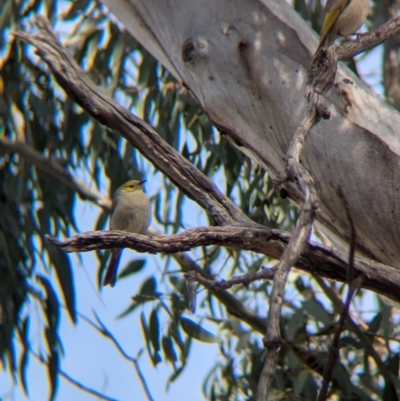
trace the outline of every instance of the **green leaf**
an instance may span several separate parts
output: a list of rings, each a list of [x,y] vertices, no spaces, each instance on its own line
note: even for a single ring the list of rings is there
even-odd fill
[[[148,326],[146,320],[146,318],[143,312],[141,314],[141,323],[143,332],[146,342],[146,347],[149,357],[155,367],[160,361],[161,363],[162,359],[158,352],[152,353],[152,351],[150,347],[151,339],[151,334]]]
[[[323,305],[317,300],[313,298],[309,299],[308,299],[303,302],[303,307],[310,315],[314,316],[317,320],[321,322],[325,325],[329,325],[332,321],[332,318],[330,313],[326,311]]]
[[[157,352],[160,350],[160,325],[158,315],[158,310],[154,308],[150,316],[150,323],[149,330],[151,342],[153,346],[154,351]]]
[[[118,276],[119,279],[138,272],[144,267],[146,263],[146,259],[142,259],[138,260],[134,260],[128,263],[121,272]]]
[[[150,277],[152,278],[147,279],[142,286],[139,291],[139,294],[142,295],[154,295],[156,290],[156,287],[157,283],[154,277]]]
[[[48,249],[52,263],[55,268],[57,275],[58,280],[61,287],[69,315],[72,321],[76,323],[77,319],[75,306],[76,304],[74,287],[73,284],[74,280],[69,258],[67,256],[64,252],[48,242]]]
[[[152,362],[154,367],[156,367],[157,364],[161,362],[162,362],[162,358],[159,352],[155,352],[151,357]]]
[[[101,212],[98,218],[95,226],[95,230],[103,230],[105,229],[105,225],[107,220],[109,216],[109,213],[103,212],[102,214]]]
[[[51,386],[50,389],[50,393],[49,400],[52,401],[56,398],[55,397],[58,385],[58,377],[59,357],[58,353],[56,350],[52,350],[52,351],[47,361],[47,369],[50,381]]]
[[[24,392],[28,397],[28,386],[26,378],[27,369],[29,358],[29,340],[28,336],[29,330],[29,315],[22,321],[22,326],[20,331],[20,335],[21,341],[23,345],[23,350],[20,361],[20,378]]]
[[[173,319],[168,327],[168,336],[174,339],[176,344],[177,344],[181,352],[182,356],[185,350],[185,346],[178,323],[178,319],[176,318],[177,319]]]
[[[172,308],[175,312],[180,314],[189,307],[189,305],[188,300],[186,300],[181,297],[176,293],[175,293],[173,294],[172,295]]]
[[[146,320],[146,318],[144,312],[142,312],[141,315],[141,323],[144,336],[147,344],[150,342],[150,338],[148,326]]]
[[[37,278],[44,288],[46,293],[45,304],[44,302],[45,307],[45,311],[47,320],[47,327],[51,328],[55,330],[58,328],[59,320],[59,302],[56,294],[51,284],[47,278],[39,275],[38,274]],[[51,348],[51,344],[49,344],[49,348]]]
[[[310,371],[307,369],[305,369],[298,373],[294,382],[294,394],[297,395],[301,394],[301,393],[310,374]]]
[[[209,343],[215,343],[220,342],[218,338],[208,331],[202,328],[201,326],[189,319],[184,317],[180,317],[180,323],[182,328],[187,335],[202,342]]]
[[[291,341],[295,338],[296,334],[300,329],[302,332],[307,322],[307,320],[304,312],[303,309],[299,308],[292,314],[288,320],[286,333],[287,339]]]
[[[400,362],[399,353],[394,354],[386,363],[387,368],[391,375],[392,380],[386,380],[384,390],[383,401],[389,401],[398,399],[396,392],[396,384],[400,384],[398,379],[399,375],[399,364]]]
[[[63,19],[64,21],[68,21],[74,19],[82,14],[82,13],[87,6],[89,4],[90,0],[74,0],[68,10],[68,12],[64,15]]]
[[[184,365],[180,367],[169,377],[168,382],[169,384],[174,382],[180,375],[183,371],[185,367],[185,365]]]
[[[173,363],[177,362],[177,356],[172,339],[170,337],[164,336],[162,338],[162,347],[167,360]]]
[[[377,333],[380,327],[382,320],[382,313],[380,312],[378,312],[370,322],[368,325],[368,331],[373,333]]]

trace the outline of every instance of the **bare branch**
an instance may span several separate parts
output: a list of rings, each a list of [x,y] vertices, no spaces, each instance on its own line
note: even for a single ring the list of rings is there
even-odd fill
[[[263,267],[260,272],[250,273],[234,277],[228,280],[217,280],[215,281],[204,278],[195,271],[185,274],[185,277],[189,278],[200,283],[207,287],[211,287],[223,289],[227,289],[232,287],[235,285],[243,285],[247,286],[251,283],[255,281],[264,280],[269,279],[269,280],[273,279],[276,269],[277,268],[272,268],[268,269]]]
[[[306,115],[294,134],[287,153],[285,176],[278,184],[282,186],[294,181],[298,186],[305,199],[301,212],[300,222],[286,249],[278,266],[274,279],[268,316],[267,332],[265,343],[267,353],[257,390],[257,401],[265,400],[268,396],[268,391],[276,371],[278,356],[278,350],[281,342],[280,333],[280,314],[283,301],[285,284],[291,267],[297,260],[309,237],[318,206],[318,200],[312,177],[300,162],[300,155],[307,137],[313,128],[319,121],[321,117],[328,120],[330,113],[326,106],[320,103],[320,98],[330,89],[333,84],[337,68],[337,62],[347,53],[341,53],[339,48],[335,47],[318,52],[314,58],[309,73],[307,100],[308,104]],[[397,24],[400,33],[400,20],[389,24],[374,35],[370,35],[370,39],[366,38],[362,41],[363,45],[372,47],[374,40],[384,32],[388,35],[395,35]],[[336,338],[339,342],[341,328],[339,324],[338,334]],[[350,291],[348,301],[350,302],[353,291]],[[344,311],[342,319],[346,316]],[[354,249],[351,255],[354,256]]]
[[[296,264],[308,242],[318,206],[318,200],[313,180],[309,172],[300,164],[300,155],[307,137],[313,128],[319,121],[321,117],[321,112],[318,103],[318,96],[317,92],[311,92],[308,101],[307,111],[302,122],[296,130],[289,146],[286,156],[285,176],[279,184],[288,184],[292,182],[296,183],[301,193],[304,197],[304,202],[301,210],[298,224],[279,262],[274,276],[268,315],[266,336],[264,340],[264,345],[267,351],[257,389],[256,400],[262,401],[267,399],[269,390],[276,371],[278,360],[278,351],[282,342],[280,331],[280,320],[286,283],[291,267]]]
[[[256,225],[199,170],[160,137],[150,126],[106,95],[91,81],[75,62],[55,36],[47,19],[38,15],[34,23],[39,33],[14,32],[16,37],[36,47],[37,52],[46,63],[60,86],[66,91],[68,95],[97,120],[120,133],[130,144],[136,148],[159,169],[167,175],[182,192],[195,201],[211,215],[218,225],[239,223],[243,225]]]
[[[100,392],[89,387],[85,385],[78,381],[62,370],[58,368],[57,367],[57,371],[59,375],[74,386],[78,388],[84,392],[98,398],[98,399],[108,401],[118,401],[118,399],[113,398],[106,396]],[[34,352],[32,349],[29,349],[29,352],[40,362],[45,365],[47,365],[47,364],[43,357]]]
[[[356,232],[353,220],[350,213],[347,201],[340,187],[338,187],[336,192],[343,201],[350,228],[350,243],[347,280],[348,285],[348,289],[345,302],[340,313],[339,320],[331,344],[329,348],[328,359],[324,370],[322,384],[317,401],[323,401],[327,400],[329,387],[337,361],[339,357],[340,349],[340,342],[341,334],[344,328],[345,322],[349,315],[350,306],[355,292],[358,286],[354,282],[354,261],[356,241]],[[360,285],[362,281],[362,276],[358,276],[357,281]]]
[[[201,227],[184,231],[178,234],[169,235],[151,236],[115,231],[99,231],[83,233],[64,240],[49,238],[51,242],[68,252],[87,251],[98,249],[108,249],[116,247],[129,248],[139,252],[155,253],[160,252],[169,253],[185,251],[198,246],[217,245],[221,246],[234,247],[263,254],[278,260],[282,255],[289,241],[290,235],[282,231],[265,228],[254,228],[235,226],[228,226],[224,227]],[[305,247],[295,266],[303,270],[319,276],[343,282],[347,281],[347,256],[323,246],[313,243],[308,243]],[[400,300],[400,271],[374,261],[355,258],[355,275],[364,275],[363,282],[363,287],[383,294],[394,300]],[[175,254],[175,259],[182,256],[182,254]],[[188,269],[192,262],[187,261]]]
[[[349,329],[355,333],[363,345],[367,352],[374,360],[381,374],[385,379],[388,384],[391,380],[390,374],[385,364],[382,360],[379,354],[372,345],[367,333],[362,331],[355,321],[349,315],[347,318],[347,322],[349,325]],[[326,284],[322,278],[315,276],[314,278],[325,294],[331,301],[336,313],[342,314],[343,310],[345,309],[345,305],[342,301],[332,289]],[[355,269],[354,275],[357,274]]]
[[[80,313],[80,317],[101,334],[108,338],[115,346],[123,357],[134,365],[135,370],[141,384],[148,400],[149,401],[155,401],[151,394],[145,378],[142,373],[137,359],[132,357],[128,355],[114,335],[112,333],[103,323],[97,315],[95,314],[98,325],[97,325],[91,320],[82,314]]]
[[[284,291],[288,275],[292,266],[296,264],[308,242],[311,231],[312,224],[315,218],[316,200],[314,189],[304,181],[300,182],[306,186],[306,200],[301,212],[298,224],[293,235],[278,264],[274,277],[269,306],[266,337],[264,340],[264,344],[267,351],[263,368],[260,377],[257,390],[256,401],[262,401],[267,399],[270,386],[275,375],[278,358],[278,351],[282,342],[280,332],[280,320],[281,312],[284,296]],[[304,176],[309,177],[308,173],[302,168]],[[298,167],[301,165],[297,162],[293,163]]]
[[[346,41],[343,45],[339,46],[335,46],[335,50],[337,54],[339,60],[342,60],[350,58],[365,51],[370,49],[399,34],[400,34],[400,16],[387,22],[375,30],[367,34],[362,34],[357,40],[353,41]]]

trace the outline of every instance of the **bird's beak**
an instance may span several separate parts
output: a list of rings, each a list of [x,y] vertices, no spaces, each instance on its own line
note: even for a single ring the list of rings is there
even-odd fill
[[[145,178],[143,181],[142,179],[139,183],[139,185],[143,185],[147,180]]]

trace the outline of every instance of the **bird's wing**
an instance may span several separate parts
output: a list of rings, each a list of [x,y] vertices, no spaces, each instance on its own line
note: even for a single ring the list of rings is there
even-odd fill
[[[321,29],[321,37],[320,41],[323,42],[326,37],[328,33],[331,29],[334,23],[335,23],[341,12],[341,8],[337,7],[331,11],[327,12],[325,16],[323,25]]]

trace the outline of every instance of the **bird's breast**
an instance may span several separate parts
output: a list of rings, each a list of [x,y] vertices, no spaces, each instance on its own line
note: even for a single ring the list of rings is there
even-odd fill
[[[120,230],[138,233],[145,233],[150,225],[150,202],[146,195],[142,192],[133,192],[131,193],[122,193],[117,195],[113,203],[113,210],[110,221],[110,230]]]

